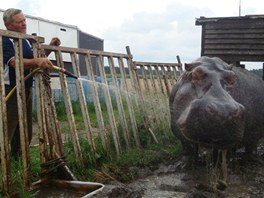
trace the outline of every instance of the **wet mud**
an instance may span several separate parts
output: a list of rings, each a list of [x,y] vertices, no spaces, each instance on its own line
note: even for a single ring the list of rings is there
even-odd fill
[[[262,139],[259,144],[256,159],[243,159],[243,149],[237,151],[236,156],[228,162],[228,173],[227,186],[221,182],[219,170],[215,170],[212,166],[211,160],[208,160],[208,153],[200,153],[200,164],[188,169],[182,169],[182,162],[181,160],[160,164],[158,169],[154,170],[147,168],[132,167],[128,170],[138,176],[137,179],[130,183],[122,183],[115,181],[106,183],[102,182],[105,186],[103,190],[90,197],[96,198],[175,198],[244,198],[264,198],[264,139]],[[35,142],[38,143],[36,138]]]
[[[166,164],[160,164],[158,169],[152,172],[149,168],[142,169],[135,167],[130,168],[130,171],[132,171],[138,175],[138,179],[131,183],[125,184],[114,182],[106,184],[104,189],[99,193],[91,197],[99,198],[103,197],[116,198],[183,198],[207,198],[211,197],[222,198],[264,198],[264,144],[261,144],[258,149],[258,155],[253,159],[246,160],[242,158],[243,154],[243,150],[238,152],[235,159],[231,159],[228,164],[228,178],[226,183],[221,180],[221,174],[218,169],[213,168],[210,162],[205,162],[188,169],[182,169],[182,161],[180,160]]]

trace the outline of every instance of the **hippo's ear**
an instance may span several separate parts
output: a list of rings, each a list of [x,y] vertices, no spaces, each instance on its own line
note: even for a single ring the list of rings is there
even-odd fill
[[[191,63],[185,63],[185,70],[187,71],[191,71],[193,67],[193,64]]]
[[[194,62],[190,63],[185,63],[185,69],[186,71],[190,71],[197,66],[201,64],[200,62]]]
[[[234,66],[235,68],[235,65],[233,64],[228,64],[227,67],[227,69],[232,70]]]

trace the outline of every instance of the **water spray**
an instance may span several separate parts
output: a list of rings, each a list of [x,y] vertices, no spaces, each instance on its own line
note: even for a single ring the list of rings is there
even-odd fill
[[[78,77],[72,73],[61,67],[53,65],[53,69],[57,70],[62,73],[67,75],[76,79],[78,79]]]

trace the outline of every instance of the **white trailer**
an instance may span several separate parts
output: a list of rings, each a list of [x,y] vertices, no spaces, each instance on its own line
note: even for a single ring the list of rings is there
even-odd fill
[[[61,41],[61,46],[65,46],[69,47],[78,48],[78,30],[77,26],[64,24],[59,22],[52,21],[41,18],[28,15],[24,15],[26,16],[27,24],[27,34],[31,34],[36,33],[37,35],[45,38],[45,44],[48,44],[53,37],[59,37]],[[1,9],[0,10],[0,28],[6,30],[3,20],[3,14],[5,10]],[[63,57],[64,61],[70,61],[70,57]],[[52,53],[49,58],[53,59],[55,58],[53,53]]]

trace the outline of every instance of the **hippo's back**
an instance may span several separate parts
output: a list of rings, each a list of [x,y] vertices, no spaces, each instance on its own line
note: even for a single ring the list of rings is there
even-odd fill
[[[236,101],[240,103],[245,107],[246,111],[246,118],[244,138],[245,142],[251,141],[248,139],[253,139],[252,142],[254,142],[260,138],[264,136],[264,81],[258,76],[253,73],[246,70],[242,68],[234,67],[233,70],[236,74],[237,78],[237,81],[233,90],[231,94]]]

